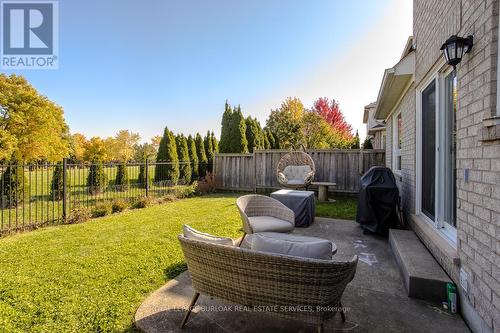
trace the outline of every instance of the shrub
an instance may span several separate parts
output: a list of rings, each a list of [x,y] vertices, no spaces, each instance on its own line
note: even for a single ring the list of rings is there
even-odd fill
[[[9,165],[5,170],[5,171],[2,175],[1,181],[1,185],[2,193],[1,192],[2,207],[15,207],[20,204],[24,202],[29,200],[30,192],[29,185],[24,173],[24,167],[20,165]]]
[[[192,173],[190,161],[189,156],[189,151],[187,141],[184,135],[180,134],[176,136],[176,144],[178,156],[180,163],[180,177],[179,179],[181,184],[189,184],[191,181]]]
[[[204,143],[203,139],[199,133],[197,133],[195,139],[196,149],[198,157],[199,169],[199,177],[204,177],[207,171],[207,164],[208,162],[205,150]]]
[[[92,211],[92,216],[93,218],[102,217],[107,215],[111,213],[112,209],[111,205],[108,203],[100,203],[95,206]]]
[[[124,191],[128,189],[129,184],[128,171],[127,167],[125,163],[120,163],[118,166],[115,181],[115,188],[119,191]]]
[[[76,224],[85,222],[92,218],[92,214],[91,209],[87,207],[79,207],[72,210],[69,218],[68,223],[72,224]]]
[[[199,177],[199,163],[196,145],[195,141],[191,135],[189,135],[187,140],[189,152],[189,158],[191,162],[192,168],[192,179],[193,181],[198,179]]]
[[[148,172],[148,178],[146,182],[146,162],[145,162],[141,164],[140,163],[139,170],[138,180],[141,188],[146,188],[146,184],[149,183],[150,186],[152,182],[152,180],[150,175]]]
[[[104,190],[107,184],[107,178],[104,172],[103,164],[100,162],[96,162],[91,164],[87,178],[87,185],[91,194],[96,194]]]
[[[201,179],[196,185],[196,193],[201,194],[203,194],[214,193],[216,189],[215,177],[213,173],[207,173],[206,176]]]
[[[173,133],[166,127],[164,131],[164,134],[160,142],[157,155],[157,162],[168,162],[168,164],[157,164],[155,170],[155,174],[154,181],[159,182],[168,181],[175,185],[178,181],[179,177],[179,162],[177,154],[177,149],[175,139]]]
[[[51,191],[50,196],[54,201],[58,201],[63,199],[63,167],[62,163],[58,163],[54,168],[52,177],[51,186]]]
[[[116,213],[124,211],[128,206],[128,202],[126,200],[122,199],[114,199],[112,203],[112,213]]]
[[[138,197],[133,203],[132,207],[135,209],[139,209],[144,208],[151,206],[154,202],[154,201],[152,198],[143,196],[142,197]]]

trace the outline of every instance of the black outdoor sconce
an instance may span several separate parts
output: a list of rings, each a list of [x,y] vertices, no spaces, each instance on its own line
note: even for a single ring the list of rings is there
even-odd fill
[[[453,35],[447,39],[440,49],[443,50],[446,60],[446,62],[450,65],[455,69],[456,65],[460,63],[464,54],[469,53],[473,46],[473,37],[474,36],[470,35],[466,38],[460,37]]]

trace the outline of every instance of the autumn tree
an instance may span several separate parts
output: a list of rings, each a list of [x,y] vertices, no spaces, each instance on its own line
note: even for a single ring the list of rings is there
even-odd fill
[[[13,160],[24,163],[42,160],[56,162],[69,155],[69,131],[64,119],[63,109],[41,94],[22,76],[0,74],[0,160]]]
[[[76,133],[70,136],[70,157],[75,163],[79,163],[83,162],[84,158],[85,149],[85,145],[87,141],[86,137],[82,134],[78,133]]]
[[[353,138],[351,125],[347,123],[341,111],[338,103],[334,100],[330,101],[326,98],[320,98],[314,102],[313,107],[313,111],[319,114],[330,126],[335,136],[340,141],[335,143],[340,148],[348,146],[348,142],[350,142]]]
[[[182,134],[178,134],[176,137],[176,142],[178,157],[180,165],[180,175],[179,179],[182,184],[188,184],[191,182],[192,174],[191,162],[190,162],[188,145],[186,137]]]
[[[190,135],[189,135],[187,139],[187,143],[188,147],[189,157],[192,167],[192,180],[197,180],[199,177],[199,165],[198,154],[197,152],[195,139]]]
[[[132,159],[134,155],[134,147],[139,143],[140,137],[139,133],[134,133],[128,130],[121,130],[114,136],[114,150],[116,159],[122,162],[126,162]]]
[[[275,137],[279,142],[280,148],[286,149],[293,148],[298,149],[303,139],[303,134],[301,130],[302,119],[304,111],[304,107],[300,99],[288,97],[281,105],[279,109],[272,110],[266,123],[266,127],[275,135]]]
[[[175,138],[172,132],[166,127],[164,131],[164,134],[160,142],[158,151],[157,156],[157,162],[169,162],[166,164],[160,164],[156,166],[155,171],[155,176],[154,178],[155,182],[169,181],[174,184],[177,184],[179,177],[179,163]]]
[[[333,140],[332,131],[329,125],[318,113],[310,111],[306,111],[303,116],[302,123],[303,144],[305,148],[310,149],[323,149],[330,148]]]

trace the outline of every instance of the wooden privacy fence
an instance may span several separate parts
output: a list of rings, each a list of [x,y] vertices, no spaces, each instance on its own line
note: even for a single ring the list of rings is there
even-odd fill
[[[251,154],[216,154],[214,161],[214,171],[217,188],[227,190],[250,191],[256,191],[260,189],[273,189],[281,188],[276,178],[277,164],[281,157],[290,151],[287,150],[259,150]],[[359,192],[359,177],[372,166],[385,165],[385,150],[330,149],[328,150],[308,150],[316,165],[315,181],[332,182],[337,184],[333,191],[338,192],[355,193]]]

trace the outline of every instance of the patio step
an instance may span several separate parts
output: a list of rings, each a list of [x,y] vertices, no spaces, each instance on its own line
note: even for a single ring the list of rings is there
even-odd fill
[[[391,229],[389,233],[389,242],[403,278],[404,283],[408,292],[408,296],[434,302],[440,303],[446,300],[446,284],[452,281],[426,248],[421,242],[414,232],[410,230],[399,230]]]

